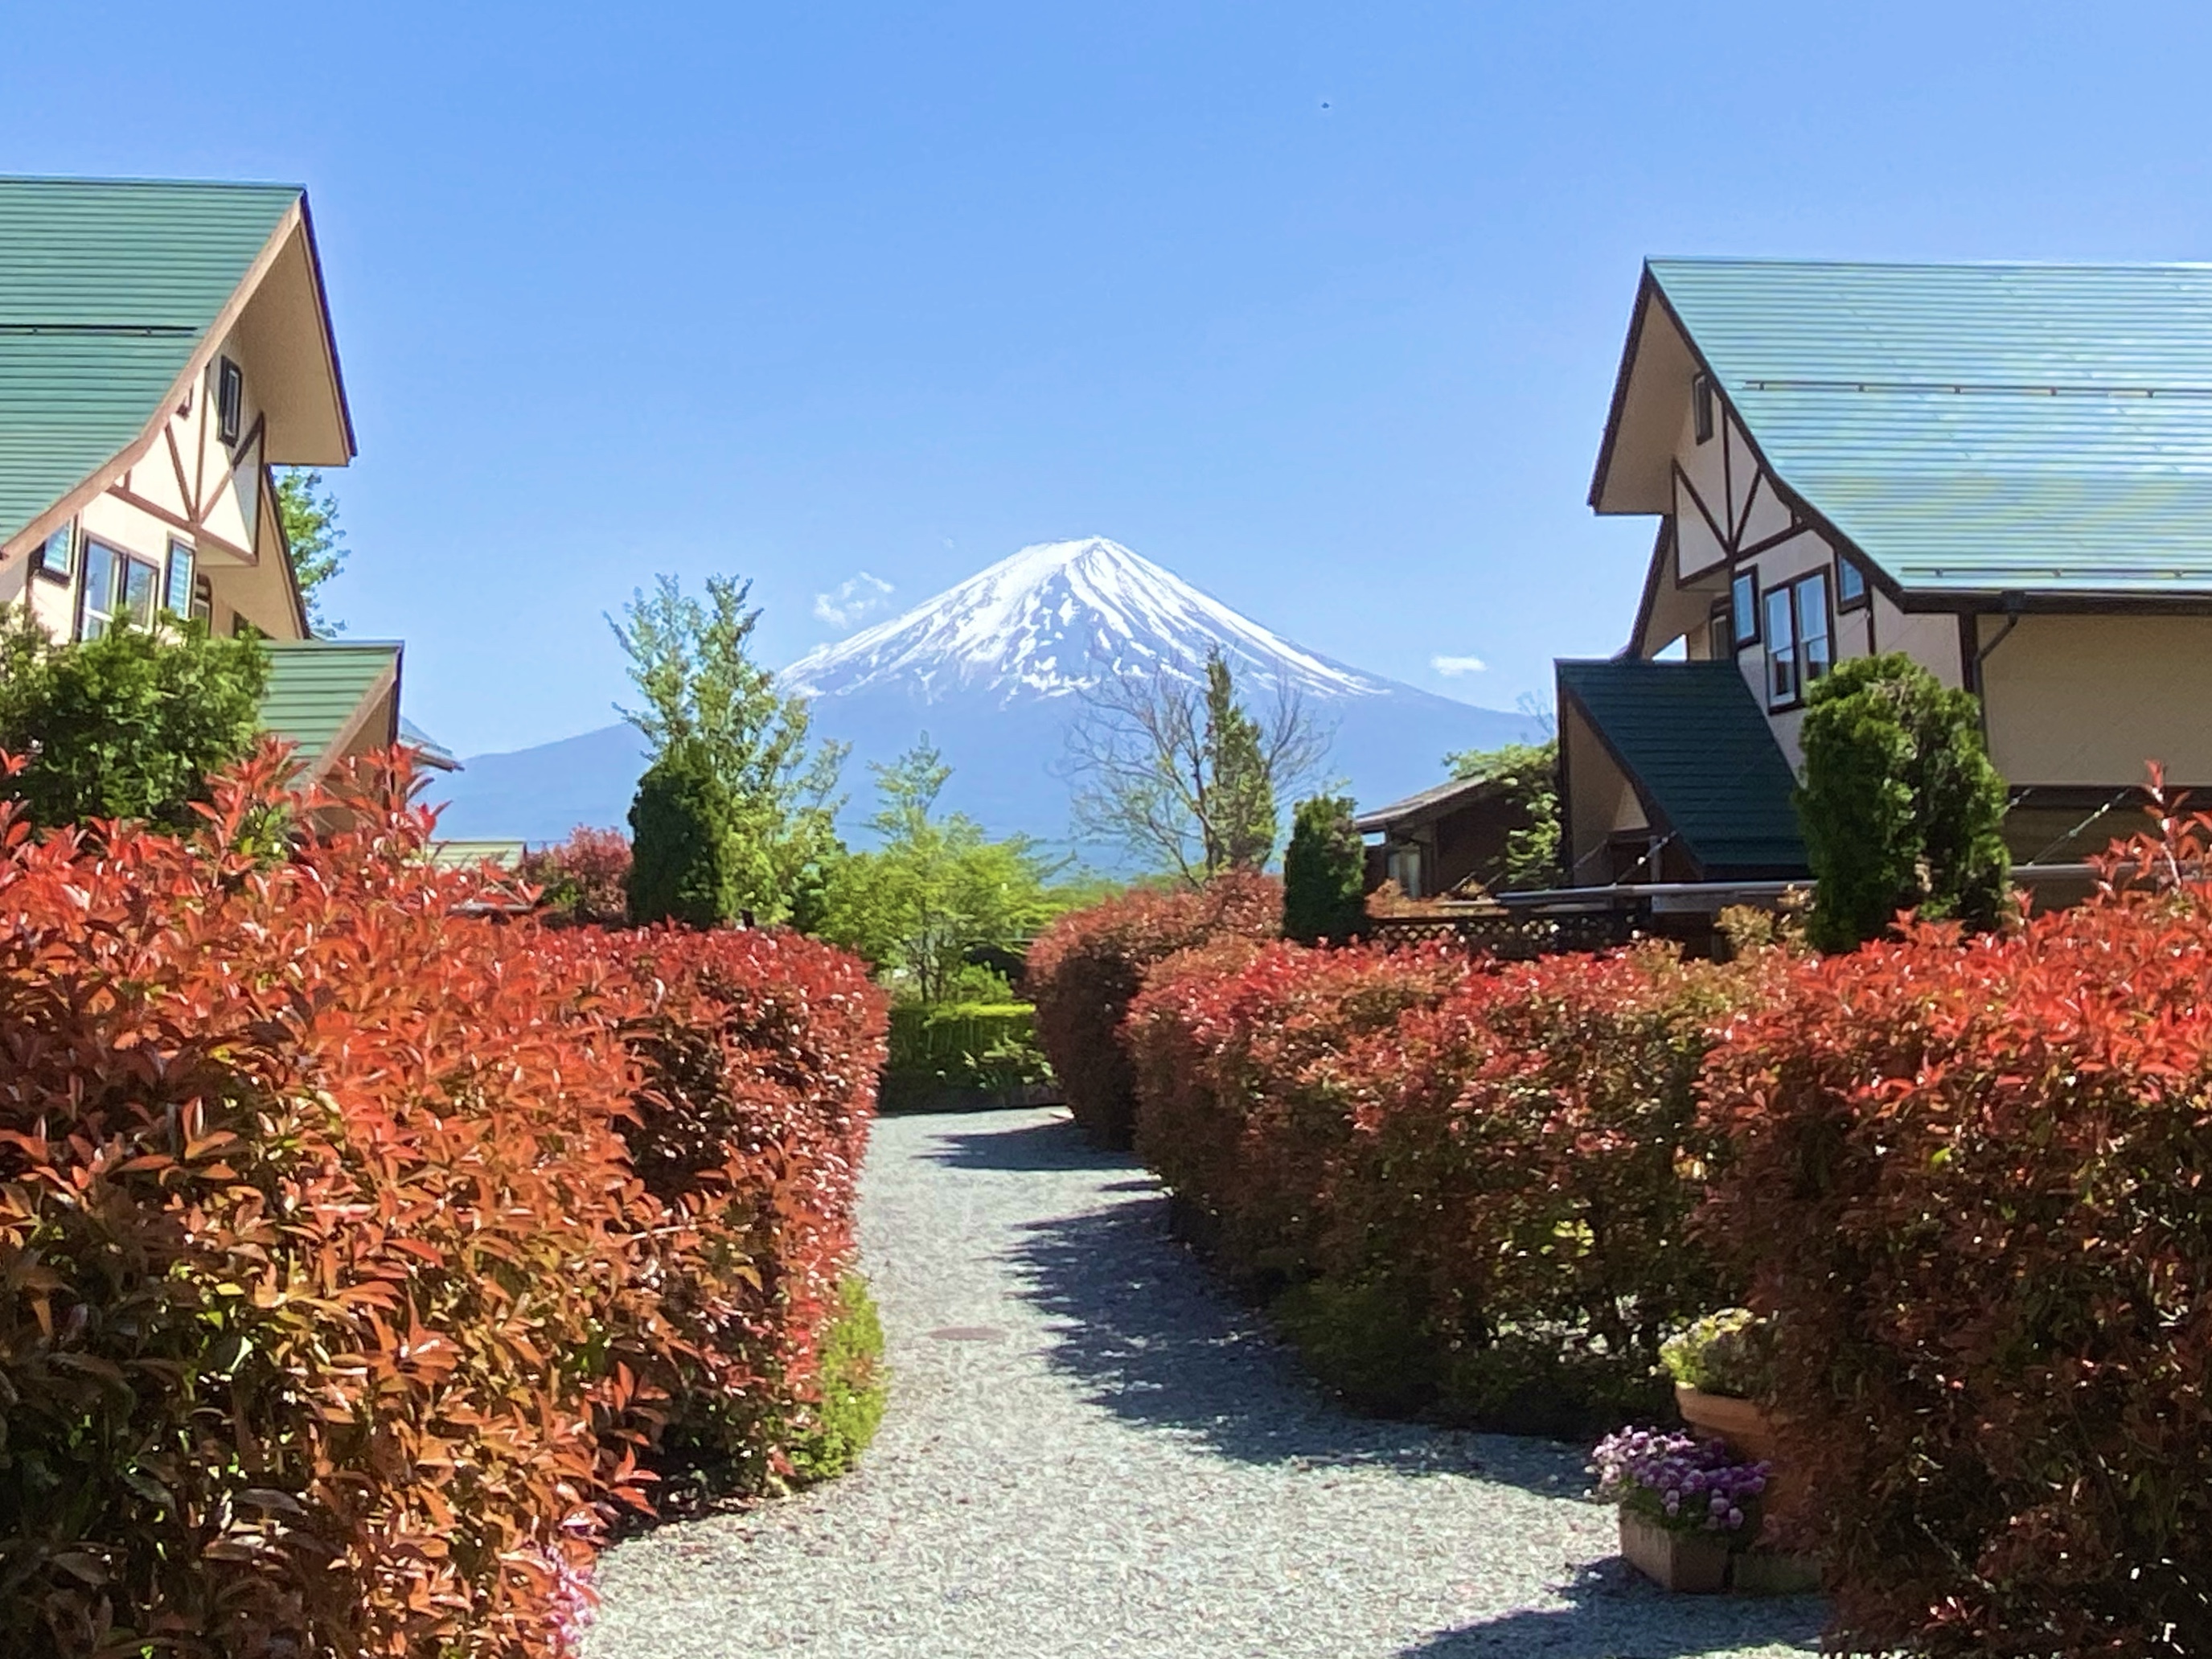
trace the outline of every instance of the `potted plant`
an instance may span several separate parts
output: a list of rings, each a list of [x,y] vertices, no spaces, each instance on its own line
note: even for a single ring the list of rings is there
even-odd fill
[[[1716,1593],[1729,1586],[1732,1554],[1754,1536],[1768,1470],[1763,1462],[1739,1462],[1723,1443],[1654,1429],[1628,1429],[1608,1437],[1595,1449],[1592,1469],[1600,1477],[1595,1497],[1619,1504],[1622,1554],[1640,1571],[1670,1592]]]
[[[1725,1441],[1742,1455],[1771,1461],[1777,1450],[1773,1419],[1759,1402],[1770,1394],[1772,1370],[1772,1331],[1767,1322],[1747,1309],[1735,1308],[1705,1316],[1661,1346],[1662,1365],[1674,1382],[1678,1407],[1686,1425]]]

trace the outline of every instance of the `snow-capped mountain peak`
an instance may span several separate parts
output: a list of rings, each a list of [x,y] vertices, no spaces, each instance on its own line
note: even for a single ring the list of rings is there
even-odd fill
[[[1030,545],[896,617],[805,654],[781,676],[784,689],[817,698],[839,697],[869,688],[899,686],[927,702],[979,692],[1024,699],[1072,695],[1108,674],[1170,674],[1196,678],[1209,648],[1219,647],[1240,677],[1270,687],[1285,683],[1308,696],[1334,698],[1388,695],[1390,684],[1329,660],[1284,639],[1111,539],[1095,538]]]

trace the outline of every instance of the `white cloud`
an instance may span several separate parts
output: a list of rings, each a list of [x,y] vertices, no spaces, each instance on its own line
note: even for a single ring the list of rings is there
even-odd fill
[[[892,584],[863,570],[838,585],[835,589],[815,595],[813,614],[822,622],[838,627],[851,627],[884,606],[894,588]]]
[[[1437,672],[1448,678],[1454,678],[1486,672],[1488,665],[1482,659],[1473,655],[1436,654],[1431,658],[1431,666]]]

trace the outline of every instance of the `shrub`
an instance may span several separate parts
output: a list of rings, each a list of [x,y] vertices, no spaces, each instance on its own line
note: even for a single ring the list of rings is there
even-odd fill
[[[9,1401],[0,1462],[0,1650],[77,1656],[133,1652],[535,1656],[567,1650],[595,1544],[611,1512],[645,1503],[641,1463],[661,1425],[714,1419],[716,1383],[757,1392],[738,1407],[759,1437],[756,1465],[800,1464],[834,1413],[817,1363],[850,1249],[850,1180],[880,1038],[880,1009],[857,963],[739,933],[625,944],[467,915],[484,878],[428,861],[428,815],[404,805],[404,779],[374,776],[343,801],[283,794],[273,750],[216,788],[208,831],[188,840],[123,829],[95,851],[72,830],[40,840],[0,807],[0,1396]],[[684,1046],[716,1048],[713,1097],[744,1092],[742,1107],[693,1115],[702,1142],[672,1149],[665,1081],[647,1089],[634,1044]],[[301,827],[286,857],[254,842],[272,814]]]
[[[796,1478],[815,1483],[849,1472],[874,1438],[886,1406],[887,1385],[883,1365],[884,1335],[878,1311],[861,1278],[848,1274],[842,1285],[839,1315],[821,1346],[818,1410],[811,1425],[792,1447],[789,1455]]]
[[[899,1004],[893,1008],[883,1092],[887,1107],[910,1103],[947,1091],[1006,1091],[1049,1080],[1052,1074],[1036,1039],[1034,1007],[1027,1003],[963,1004],[933,1006],[916,1003]]]
[[[1738,969],[1679,962],[1662,949],[1496,966],[1442,952],[1223,945],[1163,963],[1130,1012],[1126,1029],[1139,1079],[1136,1144],[1228,1270],[1280,1302],[1282,1322],[1338,1385],[1360,1397],[1362,1372],[1388,1382],[1376,1407],[1430,1407],[1495,1425],[1576,1433],[1666,1401],[1652,1375],[1663,1334],[1726,1298],[1727,1279],[1683,1236],[1708,1148],[1695,1115],[1693,1085],[1714,1023],[1749,991],[1765,959]]]
[[[1025,984],[1036,1005],[1038,1036],[1076,1120],[1097,1145],[1127,1148],[1135,1120],[1132,1073],[1117,1034],[1123,1017],[1150,967],[1175,953],[1222,936],[1259,939],[1275,936],[1281,919],[1280,885],[1265,876],[1231,871],[1196,890],[1136,890],[1055,919],[1029,950]]]
[[[1328,940],[1344,944],[1359,939],[1368,931],[1364,897],[1364,850],[1354,825],[1351,800],[1326,795],[1299,802],[1295,811],[1292,833],[1284,857],[1284,936],[1310,945]]]
[[[516,870],[521,881],[540,889],[537,913],[540,920],[552,926],[621,927],[626,918],[628,884],[632,865],[631,843],[619,830],[576,827],[564,842],[526,853]]]
[[[161,632],[119,625],[82,643],[57,643],[24,611],[0,631],[0,751],[26,759],[7,787],[33,823],[48,826],[125,818],[180,830],[198,822],[192,805],[208,799],[210,777],[243,758],[253,748],[269,669],[267,653],[254,640],[215,638],[199,622],[167,623]]]
[[[655,761],[641,778],[629,816],[633,833],[632,862],[626,884],[629,919],[642,926],[672,921],[700,929],[720,927],[736,918],[739,909],[738,860],[732,836],[732,806],[729,793],[696,745],[678,744]]]
[[[1928,926],[1793,971],[1771,1004],[1739,1019],[1708,1066],[1710,1111],[1735,1150],[1712,1192],[1703,1231],[1749,1274],[1751,1304],[1775,1319],[1783,1457],[1817,1492],[1838,1641],[1941,1655],[2212,1651],[2212,1417],[2203,1381],[2212,1340],[2212,1218],[2202,1191],[2212,1142],[2204,1103],[2212,1085],[2212,890],[2195,885],[2033,919],[2015,936],[1962,941],[1957,927]]]
[[[2003,909],[2009,857],[2000,831],[2007,806],[2004,786],[1984,751],[1976,697],[1944,686],[1907,655],[1891,653],[1844,661],[1813,685],[1802,730],[1805,775],[1796,803],[1817,890],[1808,935],[1821,950],[1849,950],[1884,931],[1900,910],[1914,910],[1924,920],[1958,919],[1980,929],[1996,926]]]

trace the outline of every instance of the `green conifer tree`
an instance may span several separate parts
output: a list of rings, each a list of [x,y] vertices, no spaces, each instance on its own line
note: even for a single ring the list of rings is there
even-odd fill
[[[629,920],[639,926],[672,920],[697,928],[725,925],[737,915],[741,903],[729,792],[697,744],[678,743],[669,748],[643,775],[629,812],[634,855],[628,884]]]
[[[2006,903],[2009,858],[2001,831],[2007,803],[2004,783],[1988,757],[1980,729],[1978,702],[1970,693],[1945,687],[1923,666],[1899,653],[1844,661],[1813,686],[1801,734],[1805,775],[1796,800],[1817,890],[1808,934],[1821,950],[1849,950],[1884,931],[1899,909],[1986,929],[1997,924]]]
[[[1292,832],[1284,856],[1284,931],[1286,937],[1311,945],[1325,940],[1341,944],[1361,937],[1368,931],[1364,895],[1364,849],[1354,823],[1352,801],[1340,796],[1319,796],[1299,802],[1294,811]]]

